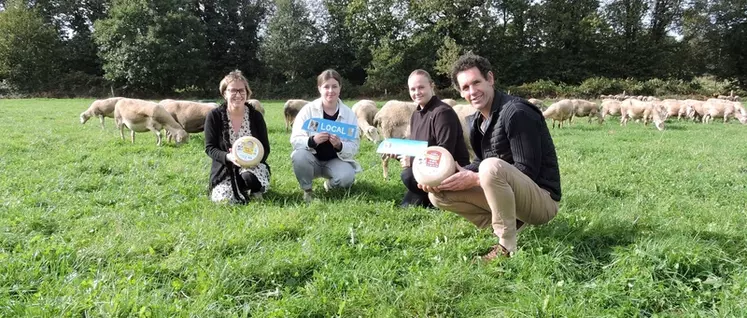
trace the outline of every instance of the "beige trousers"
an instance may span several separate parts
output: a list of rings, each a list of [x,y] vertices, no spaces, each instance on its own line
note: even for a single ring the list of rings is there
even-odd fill
[[[528,224],[537,225],[549,222],[557,213],[559,204],[551,198],[549,192],[541,188],[527,176],[512,165],[503,160],[496,158],[489,158],[482,161],[479,167],[479,173],[480,186],[460,191],[446,191],[438,193],[430,193],[429,198],[436,207],[457,213],[470,221],[480,228],[485,228],[491,225],[494,233],[499,239],[499,243],[505,247],[509,252],[514,252],[517,247],[517,236],[516,219]]]

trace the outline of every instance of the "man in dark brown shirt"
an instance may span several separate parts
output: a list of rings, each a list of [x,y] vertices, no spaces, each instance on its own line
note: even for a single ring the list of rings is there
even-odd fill
[[[469,164],[469,155],[463,135],[462,127],[456,113],[451,106],[442,102],[438,97],[434,96],[433,83],[429,74],[425,71],[420,69],[412,72],[408,79],[409,92],[412,99],[418,106],[416,110],[411,117],[409,139],[414,140],[427,141],[428,146],[440,146],[446,149],[451,153],[458,165],[463,166]],[[411,166],[412,157],[404,157],[401,161],[403,169],[401,178],[407,190],[400,207],[414,206],[433,207],[428,197],[428,193],[418,188]]]

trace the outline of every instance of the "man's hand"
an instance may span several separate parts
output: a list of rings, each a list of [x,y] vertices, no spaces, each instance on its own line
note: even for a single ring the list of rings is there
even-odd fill
[[[314,142],[318,145],[327,141],[330,140],[330,134],[326,132],[322,132],[313,136],[313,138]]]
[[[338,136],[329,134],[327,133],[323,133],[328,135],[328,138],[331,143],[336,150],[340,151],[342,146],[342,142],[341,140]]]
[[[420,189],[426,192],[431,193],[436,193],[440,192],[439,188],[421,184],[418,183],[417,186]]]
[[[479,181],[479,177],[478,173],[465,169],[457,165],[458,172],[444,180],[438,187],[438,190],[443,191],[459,191],[475,187],[480,185]]]

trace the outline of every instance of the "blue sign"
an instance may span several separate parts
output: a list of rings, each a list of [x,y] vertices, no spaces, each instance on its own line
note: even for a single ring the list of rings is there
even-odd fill
[[[377,153],[388,154],[405,155],[414,157],[423,153],[428,146],[427,141],[411,140],[406,139],[388,138],[380,143],[377,149]]]
[[[330,134],[335,135],[342,139],[354,139],[358,138],[358,126],[320,118],[310,118],[305,121],[302,127],[302,129],[311,133],[319,133],[326,132]]]

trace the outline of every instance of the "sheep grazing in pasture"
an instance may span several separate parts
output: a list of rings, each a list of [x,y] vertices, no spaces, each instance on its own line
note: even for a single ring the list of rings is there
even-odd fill
[[[606,99],[602,101],[601,106],[602,109],[600,114],[601,114],[603,121],[608,116],[619,116],[620,112],[621,102],[615,99]]]
[[[460,121],[462,127],[464,140],[471,160],[475,159],[475,154],[470,142],[470,133],[473,121],[475,117],[480,115],[470,116],[477,112],[477,110],[469,104],[460,104],[453,107]]]
[[[382,139],[393,138],[408,138],[410,131],[410,120],[417,107],[415,103],[391,100],[384,104],[382,108],[376,114],[373,121],[374,126],[378,127]],[[382,155],[382,169],[384,178],[388,180],[388,156]]]
[[[604,119],[602,115],[599,111],[597,104],[589,101],[578,99],[571,99],[574,109],[573,115],[576,117],[588,117],[588,122],[591,123],[593,117],[597,117],[599,124],[602,124]],[[569,123],[572,123],[572,119],[573,118],[569,119]]]
[[[172,116],[165,108],[157,103],[143,100],[123,98],[116,103],[114,113],[114,118],[120,133],[122,140],[124,140],[124,136],[123,131],[125,126],[131,130],[131,142],[134,143],[135,132],[153,131],[157,137],[157,145],[161,147],[161,129],[165,128],[167,132],[175,136],[177,145],[188,141],[189,135],[184,129]]]
[[[207,114],[218,105],[215,103],[203,103],[190,101],[166,99],[159,102],[159,103],[183,128],[187,133],[198,133],[204,131],[204,125]],[[171,142],[173,136],[167,129],[167,141]]]
[[[556,121],[558,121],[558,128],[562,128],[563,121],[568,120],[570,125],[570,120],[574,113],[574,107],[573,102],[569,99],[564,99],[550,105],[543,113],[543,117],[552,119],[552,127],[555,128]]]
[[[293,125],[293,123],[298,113],[306,104],[310,103],[309,101],[298,99],[291,99],[286,101],[283,108],[285,120],[285,127],[286,133]]]
[[[115,105],[123,97],[114,97],[112,98],[96,100],[90,105],[88,109],[80,114],[80,120],[81,124],[85,124],[88,120],[90,118],[94,116],[98,116],[100,120],[100,124],[102,129],[104,129],[104,117],[108,117],[113,118]]]
[[[356,114],[358,121],[358,125],[362,134],[368,139],[377,144],[380,140],[378,129],[372,125],[374,118],[378,111],[378,109],[375,102],[371,100],[361,100],[352,106],[352,111]]]
[[[697,121],[701,121],[705,113],[703,107],[704,101],[689,99],[680,102],[681,106],[680,111],[678,114],[678,118],[684,116],[692,120]]]
[[[665,120],[671,117],[677,116],[678,121],[682,119],[682,114],[681,110],[683,105],[678,100],[672,99],[666,99],[657,103],[662,106],[663,106],[666,112]]]
[[[735,116],[735,109],[734,104],[739,102],[733,102],[724,100],[714,99],[710,99],[703,104],[703,109],[704,113],[702,121],[705,124],[712,122],[714,118],[723,118],[723,122],[726,123],[731,116]]]
[[[664,124],[665,109],[659,105],[655,105],[651,102],[645,102],[635,99],[627,99],[621,103],[621,125],[624,127],[629,119],[642,119],[644,124],[647,125],[649,120],[653,121],[656,128],[661,131],[665,129]]]
[[[265,114],[265,110],[263,106],[259,100],[253,99],[248,99],[247,102],[248,103],[254,107],[256,111],[260,112],[264,117]]]
[[[456,101],[453,99],[444,99],[441,101],[453,107],[457,105],[457,101]]]

